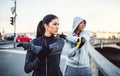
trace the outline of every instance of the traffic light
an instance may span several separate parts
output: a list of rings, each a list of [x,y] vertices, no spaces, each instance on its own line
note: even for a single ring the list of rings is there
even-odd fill
[[[14,23],[14,17],[10,17],[10,24],[13,25]]]

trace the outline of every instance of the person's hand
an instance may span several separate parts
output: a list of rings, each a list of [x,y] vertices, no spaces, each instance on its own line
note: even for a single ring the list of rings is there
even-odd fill
[[[65,39],[66,39],[66,34],[65,36],[62,32],[62,35],[61,33],[59,37]]]
[[[81,37],[81,41],[78,39],[75,45],[76,47],[80,48],[85,44],[86,40],[84,37]]]
[[[43,44],[42,49],[37,55],[38,55],[38,58],[43,59],[44,59],[49,56],[52,50],[52,49],[49,48],[49,46],[44,45]]]
[[[79,48],[81,43],[79,40],[79,38],[75,44],[75,46]]]
[[[23,47],[25,51],[26,50],[28,49],[30,45],[29,42],[23,42],[25,43],[21,43],[17,44],[17,47]]]
[[[23,47],[23,43],[19,43],[18,45],[17,43],[17,47]]]
[[[56,36],[63,39],[66,39],[66,34],[65,36],[62,32],[62,34],[57,34]]]

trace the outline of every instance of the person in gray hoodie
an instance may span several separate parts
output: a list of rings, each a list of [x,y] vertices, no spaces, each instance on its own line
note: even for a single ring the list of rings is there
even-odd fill
[[[90,39],[89,32],[84,30],[85,26],[86,26],[86,22],[83,18],[79,17],[75,17],[73,21],[72,32],[69,33],[66,38],[66,42],[63,49],[66,53],[67,55],[67,59],[65,65],[64,76],[92,76],[92,74],[89,63],[89,55],[88,53],[90,49],[86,48],[89,47],[90,43],[89,42]]]

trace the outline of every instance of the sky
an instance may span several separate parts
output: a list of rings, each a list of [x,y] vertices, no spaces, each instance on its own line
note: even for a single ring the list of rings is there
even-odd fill
[[[78,16],[83,18],[86,20],[87,24],[85,28],[86,30],[93,31],[99,31],[116,32],[120,32],[120,0],[17,0],[17,4],[16,11],[17,15],[16,20],[16,32],[36,32],[36,29],[38,24],[40,20],[42,20],[45,15],[50,14],[56,14],[54,15],[58,16],[60,25],[59,26],[59,32],[67,32],[72,30],[72,25],[74,17]],[[13,27],[10,23],[10,17],[13,16],[14,16],[11,11],[11,7],[15,6],[14,5],[14,0],[0,0],[0,31],[2,31],[4,29],[5,32],[14,32],[14,25]]]

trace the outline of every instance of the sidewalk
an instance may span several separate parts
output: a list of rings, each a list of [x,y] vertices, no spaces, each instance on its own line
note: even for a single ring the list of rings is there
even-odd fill
[[[0,49],[13,49],[17,49],[19,47],[16,47],[16,46],[18,43],[15,44],[15,48],[14,47],[14,42],[12,41],[8,42],[1,42],[0,45]]]
[[[0,52],[0,75],[3,76],[32,76],[31,73],[27,74],[24,72],[25,57],[25,56],[26,55],[21,53],[25,51],[21,51],[12,49],[7,50],[9,49],[1,49]]]
[[[13,42],[15,41],[0,41],[0,45],[5,44],[15,43]]]

